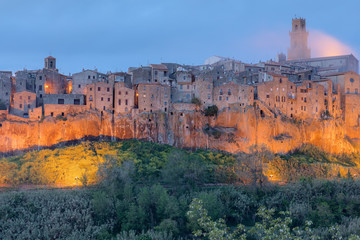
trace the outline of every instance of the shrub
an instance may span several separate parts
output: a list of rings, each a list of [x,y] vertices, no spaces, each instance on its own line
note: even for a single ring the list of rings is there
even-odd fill
[[[215,105],[214,105],[207,107],[205,110],[205,116],[216,116],[218,112],[218,107]]]

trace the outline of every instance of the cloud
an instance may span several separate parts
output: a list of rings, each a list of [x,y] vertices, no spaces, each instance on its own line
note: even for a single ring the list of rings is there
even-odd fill
[[[352,54],[357,55],[357,54],[353,48],[349,46],[332,36],[328,34],[318,30],[310,30],[309,33],[309,45],[311,49],[311,56],[314,57],[324,57],[341,55]]]

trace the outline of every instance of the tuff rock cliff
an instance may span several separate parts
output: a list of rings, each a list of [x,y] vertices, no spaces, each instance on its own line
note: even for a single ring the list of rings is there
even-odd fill
[[[218,117],[208,117],[199,111],[163,113],[144,113],[133,116],[116,117],[111,114],[102,115],[97,111],[88,112],[65,118],[59,118],[47,117],[41,121],[27,122],[20,122],[5,120],[1,121],[0,134],[0,152],[4,155],[15,152],[54,146],[64,145],[70,142],[91,139],[106,139],[115,141],[134,138],[167,144],[182,148],[208,148],[224,150],[235,153],[241,151],[247,152],[255,145],[264,145],[274,152],[279,153],[291,152],[305,143],[310,143],[332,153],[350,153],[355,151],[360,131],[358,127],[347,127],[341,119],[315,120],[311,122],[300,122],[273,116],[261,116],[257,110],[250,106],[246,108],[228,110],[218,113]]]

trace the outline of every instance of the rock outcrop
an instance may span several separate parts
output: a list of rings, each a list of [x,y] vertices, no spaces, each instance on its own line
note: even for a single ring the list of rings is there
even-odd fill
[[[67,119],[47,117],[41,121],[29,122],[21,122],[2,120],[0,127],[0,152],[4,155],[14,152],[61,145],[71,142],[96,138],[113,140],[130,139],[134,138],[167,144],[182,148],[213,148],[235,153],[241,151],[248,152],[253,145],[264,145],[274,152],[279,153],[286,153],[294,150],[305,143],[310,143],[332,153],[350,153],[355,151],[360,131],[357,127],[346,127],[341,119],[319,120],[308,122],[298,122],[288,119],[260,115],[254,108],[250,107],[238,109],[234,108],[219,113],[217,117],[206,117],[199,111],[191,111],[164,113],[143,113],[134,117],[130,116],[115,117],[111,114],[102,115],[98,112],[94,111],[67,117]]]

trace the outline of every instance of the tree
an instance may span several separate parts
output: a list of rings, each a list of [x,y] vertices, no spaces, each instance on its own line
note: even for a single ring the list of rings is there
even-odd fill
[[[205,116],[216,116],[218,112],[218,107],[215,105],[214,105],[207,107],[205,110]]]

